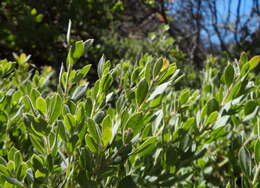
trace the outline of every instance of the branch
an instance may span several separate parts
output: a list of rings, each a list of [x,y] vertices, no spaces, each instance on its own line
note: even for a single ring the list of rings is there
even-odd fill
[[[218,21],[217,12],[216,5],[216,1],[214,0],[213,3],[213,7],[210,3],[210,2],[208,3],[210,11],[211,11],[212,15],[212,23],[214,30],[217,35],[218,38],[220,42],[221,49],[226,51],[229,54],[227,55],[231,55],[222,37],[218,27]]]
[[[235,31],[234,35],[235,41],[238,46],[241,46],[239,45],[238,36],[238,29],[240,21],[240,14],[241,0],[238,0],[237,11],[236,16]]]

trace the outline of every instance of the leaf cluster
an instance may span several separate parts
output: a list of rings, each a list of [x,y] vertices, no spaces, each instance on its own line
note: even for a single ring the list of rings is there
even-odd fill
[[[86,65],[78,69],[74,68],[87,48],[92,44],[92,40],[72,42],[67,41],[69,48],[66,63],[61,66],[55,89],[52,80],[53,72],[49,66],[40,72],[31,72],[29,58],[24,54],[17,56],[16,63],[5,60],[0,60],[0,129],[1,133],[0,142],[0,185],[5,188],[14,187],[122,187],[169,187],[174,186],[199,187],[259,187],[260,156],[259,75],[255,75],[252,71],[260,62],[258,55],[249,60],[245,56],[233,63],[229,63],[223,71],[218,71],[210,60],[202,74],[202,87],[197,90],[186,88],[177,91],[174,86],[185,76],[177,66],[164,58],[157,58],[147,55],[143,56],[137,63],[133,64],[128,61],[124,61],[114,66],[103,55],[97,65],[98,80],[94,84],[89,83],[86,77],[92,65]]]

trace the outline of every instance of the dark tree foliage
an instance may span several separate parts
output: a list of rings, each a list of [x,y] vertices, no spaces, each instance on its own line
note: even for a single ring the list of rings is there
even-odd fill
[[[147,41],[150,32],[157,32],[161,24],[168,24],[170,27],[169,32],[170,36],[174,38],[175,42],[172,47],[177,47],[186,54],[187,61],[191,62],[199,68],[203,68],[203,62],[208,54],[219,55],[225,54],[226,57],[238,57],[241,51],[245,51],[252,55],[259,54],[259,28],[260,10],[259,8],[260,0],[252,0],[248,8],[247,15],[243,12],[246,0],[134,0],[67,0],[63,1],[55,0],[50,1],[42,0],[35,1],[29,0],[2,0],[0,8],[0,57],[11,57],[13,52],[20,53],[33,54],[32,59],[36,65],[48,64],[58,67],[64,58],[67,47],[65,41],[66,29],[70,18],[72,21],[72,40],[85,40],[92,37],[95,41],[94,46],[89,50],[88,55],[83,57],[83,62],[94,64],[103,53],[111,60],[116,62],[126,56],[138,57],[144,53],[148,52],[157,55],[156,53],[164,50],[151,47],[157,45],[152,45],[148,42],[133,42],[133,40]],[[132,43],[131,48],[122,48],[125,50],[118,50],[119,46],[121,47],[128,43]],[[222,12],[219,10],[223,8]]]
[[[105,32],[109,32],[110,26],[114,19],[116,19],[116,13],[121,10],[115,7],[117,1],[109,0],[67,0],[63,1],[55,0],[50,1],[42,0],[35,1],[27,0],[5,0],[1,2],[0,15],[0,38],[3,39],[0,44],[1,48],[0,56],[10,56],[12,52],[23,52],[33,54],[33,59],[35,63],[39,65],[48,64],[54,65],[59,64],[61,60],[66,52],[65,36],[69,19],[73,20],[72,34],[74,39],[84,39],[92,38],[98,41]]]

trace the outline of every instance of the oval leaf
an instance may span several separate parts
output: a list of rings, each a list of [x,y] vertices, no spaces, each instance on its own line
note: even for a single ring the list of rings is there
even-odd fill
[[[149,87],[147,81],[144,79],[142,79],[139,83],[137,87],[136,94],[135,92],[136,96],[136,100],[137,104],[141,105],[145,99],[147,95]]]
[[[126,131],[129,127],[130,128],[133,130],[133,134],[134,136],[142,129],[144,125],[143,124],[143,115],[141,113],[137,113],[133,115],[128,119],[128,120],[126,124],[125,129]]]
[[[112,136],[112,121],[110,117],[111,116],[107,116],[103,119],[102,124],[102,139],[104,147],[106,148],[106,146],[110,143]]]
[[[47,104],[45,100],[45,99],[40,96],[40,97],[37,98],[36,103],[36,107],[42,114],[46,114],[47,110]]]
[[[234,69],[232,65],[230,64],[225,68],[224,75],[224,79],[225,83],[227,86],[228,87],[231,85],[234,79]]]
[[[255,159],[256,163],[260,163],[260,140],[257,140],[257,143],[256,141],[254,149],[255,155]]]
[[[251,156],[248,150],[244,147],[242,147],[239,153],[239,160],[240,166],[244,174],[249,178],[251,175],[252,164],[251,163]]]
[[[53,123],[60,115],[62,111],[62,99],[60,95],[58,94],[57,94],[51,99],[50,104],[49,108],[48,106],[49,116],[49,123]]]

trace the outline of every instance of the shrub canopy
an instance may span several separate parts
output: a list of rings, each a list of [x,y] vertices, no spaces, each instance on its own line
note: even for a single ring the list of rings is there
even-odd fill
[[[0,128],[1,133],[0,142],[0,185],[4,187],[152,187],[169,187],[173,186],[198,187],[259,187],[260,156],[259,75],[254,75],[253,70],[260,62],[260,56],[249,59],[243,54],[239,61],[226,64],[225,69],[221,70],[212,58],[208,60],[204,71],[200,72],[201,84],[198,90],[187,87],[178,90],[174,87],[185,76],[175,63],[163,58],[146,55],[141,58],[135,64],[125,60],[114,66],[103,55],[97,65],[98,80],[93,83],[89,83],[86,77],[92,65],[75,68],[81,57],[93,41],[92,40],[71,42],[67,40],[69,49],[66,61],[60,68],[58,77],[54,76],[52,67],[45,67],[39,71],[31,66],[30,57],[23,54],[16,56],[16,61],[12,62],[5,59],[0,61]]]

